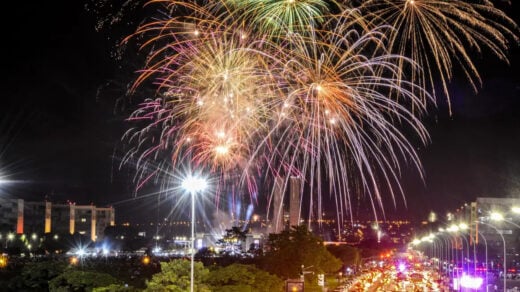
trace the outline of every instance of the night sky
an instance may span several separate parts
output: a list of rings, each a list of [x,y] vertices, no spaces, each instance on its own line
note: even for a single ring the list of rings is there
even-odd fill
[[[125,33],[130,33],[135,27],[132,16],[124,16],[111,26],[99,22],[99,17],[92,8],[91,2],[57,0],[31,3],[27,7],[9,11],[9,20],[3,17],[2,52],[2,105],[0,109],[0,172],[15,182],[0,186],[0,195],[35,200],[49,199],[54,202],[74,201],[80,204],[115,205],[118,221],[142,221],[138,211],[149,212],[154,204],[140,200],[124,204],[120,201],[133,199],[135,187],[130,167],[119,170],[118,151],[121,145],[120,139],[127,126],[124,120],[132,106],[132,102],[120,103],[127,83],[136,75],[132,73],[140,64],[133,68],[117,59],[115,45]],[[441,215],[481,196],[505,197],[520,196],[520,86],[519,51],[517,47],[511,50],[511,65],[506,64],[487,54],[476,61],[483,79],[483,86],[476,96],[465,80],[456,77],[451,86],[453,115],[449,115],[444,103],[440,100],[437,108],[431,111],[425,122],[431,134],[431,144],[419,149],[425,172],[424,183],[414,171],[404,171],[402,181],[407,203],[405,208],[402,198],[397,201],[397,210],[387,199],[389,216],[407,214],[412,218],[425,219],[429,211],[434,210]],[[361,214],[365,209],[362,202],[353,214]],[[520,4],[514,1],[508,11],[515,11]],[[130,47],[126,54],[133,52]]]

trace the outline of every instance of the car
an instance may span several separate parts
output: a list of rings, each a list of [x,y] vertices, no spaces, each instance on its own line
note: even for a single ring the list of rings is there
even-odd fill
[[[407,278],[407,277],[404,273],[400,272],[398,274],[397,272],[396,278],[401,281],[406,280]]]
[[[419,282],[423,280],[424,278],[424,276],[422,274],[418,273],[411,273],[413,274],[409,274],[411,275],[409,276],[411,280],[415,282]]]

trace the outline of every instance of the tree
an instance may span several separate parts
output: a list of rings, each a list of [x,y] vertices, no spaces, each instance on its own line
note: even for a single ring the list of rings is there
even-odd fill
[[[120,281],[108,274],[90,271],[66,270],[63,273],[49,281],[49,291],[90,291],[97,287],[103,287],[108,286],[114,284],[120,284]]]
[[[327,273],[336,272],[341,266],[341,261],[333,256],[325,247],[322,239],[311,233],[306,226],[301,225],[299,226],[294,226],[289,230],[284,231],[278,234],[270,234],[266,244],[267,249],[262,260],[262,267],[267,271],[277,275],[283,278],[295,278],[300,276],[302,264],[305,268],[312,266],[312,271],[317,274],[320,273]]]
[[[44,262],[26,263],[21,271],[18,276],[11,279],[8,285],[8,288],[14,291],[25,291],[29,290],[36,291],[45,291],[49,290],[49,281],[59,275],[65,270],[66,264],[62,262],[49,262],[48,261]]]
[[[117,284],[111,284],[111,285],[103,287],[94,288],[92,291],[93,292],[135,292],[140,291],[140,290],[130,286],[128,286]]]
[[[207,247],[202,247],[204,248],[199,249],[195,255],[195,258],[198,259],[213,258],[216,254],[214,250]]]
[[[327,245],[327,250],[337,258],[341,260],[342,261],[344,265],[359,265],[361,260],[361,251],[357,248],[347,245],[329,245],[328,247]]]
[[[223,254],[230,255],[235,255],[243,252],[242,249],[242,244],[246,239],[246,231],[243,231],[241,227],[235,226],[230,229],[225,229],[226,233],[223,238],[217,241],[217,244],[223,248]]]
[[[211,291],[218,292],[249,292],[256,291],[260,292],[281,291],[283,290],[283,281],[275,275],[272,275],[265,271],[259,269],[252,265],[232,264],[232,265],[211,271],[207,279],[207,283],[211,287]]]
[[[173,260],[169,262],[161,262],[161,272],[154,274],[151,280],[147,281],[146,285],[147,285],[146,291],[174,291],[176,292],[189,291],[190,287],[190,271],[191,269],[189,260]],[[210,291],[203,282],[209,274],[209,270],[205,268],[202,263],[196,262],[194,268],[194,287],[196,291],[201,292]]]

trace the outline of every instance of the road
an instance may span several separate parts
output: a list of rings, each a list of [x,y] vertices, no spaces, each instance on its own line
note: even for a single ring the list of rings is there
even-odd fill
[[[353,292],[365,291],[368,292],[389,292],[394,291],[398,292],[435,291],[449,291],[449,288],[443,285],[443,279],[428,262],[417,256],[411,255],[404,256],[402,254],[379,260],[375,260],[366,264],[361,274],[357,277],[348,285],[344,291]]]

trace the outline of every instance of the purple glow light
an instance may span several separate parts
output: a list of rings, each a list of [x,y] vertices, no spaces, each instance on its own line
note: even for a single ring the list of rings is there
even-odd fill
[[[479,277],[474,277],[467,275],[464,274],[461,278],[460,281],[460,286],[465,288],[476,289],[480,288],[483,282],[483,279]]]
[[[404,272],[406,268],[405,264],[404,263],[400,263],[398,266],[398,270],[401,272]]]

